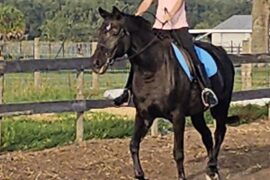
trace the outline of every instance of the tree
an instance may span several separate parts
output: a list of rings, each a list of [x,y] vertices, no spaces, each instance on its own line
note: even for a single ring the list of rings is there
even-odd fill
[[[0,4],[0,39],[5,40],[19,39],[23,38],[24,33],[25,29],[25,22],[23,13],[17,9],[13,6],[8,5],[4,5]]]
[[[25,17],[26,27],[26,32],[28,35],[28,39],[32,39],[41,35],[44,38],[52,40],[60,40],[68,36],[69,39],[80,41],[92,40],[96,38],[97,33],[97,29],[102,21],[97,10],[99,6],[110,11],[113,5],[129,13],[133,14],[141,1],[142,0],[10,0],[6,0],[3,4],[14,6],[21,11],[22,11]],[[232,0],[228,1],[220,0],[186,0],[187,4],[188,18],[191,28],[212,28],[232,15],[237,14],[251,14],[251,2],[248,0]],[[153,23],[154,19],[145,13],[145,17]],[[155,9],[155,6],[151,6],[150,10],[152,13]]]
[[[56,12],[54,16],[49,17],[47,16],[45,21],[41,27],[42,35],[46,38],[50,40],[57,40],[70,39],[76,41],[87,41],[95,39],[97,32],[97,30],[100,25],[102,21],[101,17],[99,15],[98,11],[98,7],[102,7],[106,9],[111,9],[112,6],[115,5],[121,9],[125,9],[127,11],[131,11],[131,6],[127,3],[120,1],[108,0],[98,1],[80,0],[82,1],[66,0],[60,7]]]
[[[269,33],[270,5],[270,0],[254,0],[253,3],[252,11],[253,23],[252,33],[251,42],[251,49],[252,53],[266,53],[270,50],[268,50],[269,46]]]

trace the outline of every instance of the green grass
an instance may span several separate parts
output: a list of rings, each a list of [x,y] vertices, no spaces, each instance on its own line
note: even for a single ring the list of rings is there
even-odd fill
[[[9,74],[5,75],[4,94],[4,99],[5,103],[25,102],[38,101],[63,100],[70,100],[76,98],[76,73],[68,72],[54,72],[52,73],[42,73],[42,86],[38,91],[34,87],[34,78],[33,74],[27,73],[13,74]],[[99,77],[100,91],[95,93],[91,88],[92,79],[92,75],[88,72],[86,72],[84,78],[84,94],[86,98],[91,99],[98,99],[103,98],[104,91],[108,89],[119,88],[124,86],[127,78],[127,73],[110,73],[103,75]]]
[[[254,67],[252,70],[252,89],[265,88],[270,87],[270,68],[269,66],[267,67],[263,67],[257,68],[259,67]],[[234,91],[240,91],[242,88],[241,71],[241,69],[237,68],[235,70],[235,76]]]
[[[2,133],[2,143],[1,151],[31,150],[39,150],[73,143],[75,138],[75,113],[65,113],[63,114],[59,114],[50,121],[38,120],[34,120],[28,116],[24,116],[4,118]],[[92,113],[85,116],[84,129],[84,139],[97,139],[120,138],[131,137],[133,129],[134,120],[123,116],[117,116],[105,113]],[[239,114],[242,123],[247,123],[267,117],[267,107],[250,106],[240,107],[235,106],[230,109],[230,114]],[[172,125],[166,121],[162,120],[159,124],[159,129],[163,134],[172,131]],[[205,118],[208,124],[212,124],[214,122],[207,111]],[[187,121],[187,126],[191,126],[190,120]]]
[[[229,110],[229,116],[236,115],[238,115],[240,118],[240,124],[244,124],[253,122],[259,119],[266,119],[268,116],[268,107],[264,106],[248,105],[246,106],[231,106]],[[172,128],[172,124],[165,120],[161,119],[160,120],[159,127],[159,131],[163,134],[173,130]],[[209,111],[207,111],[204,116],[205,120],[208,125],[213,125],[214,123],[214,121]],[[192,123],[189,117],[187,118],[186,119],[186,125],[188,126],[192,126]]]
[[[1,147],[3,151],[26,150],[37,150],[73,143],[75,136],[75,114],[70,113],[57,115],[57,120],[51,121],[36,121],[26,116],[4,118],[2,136],[3,143]],[[51,72],[49,73],[42,73],[42,88],[38,90],[34,90],[33,79],[33,74],[28,73],[14,74],[5,74],[4,101],[6,103],[31,102],[61,100],[70,100],[76,97],[76,72]],[[91,139],[96,138],[100,139],[109,138],[119,138],[130,137],[133,129],[133,120],[130,120],[125,117],[120,117],[108,114],[100,113],[93,113],[91,117],[87,116],[84,125],[85,130],[84,139]],[[124,87],[127,77],[127,73],[110,73],[100,76],[99,80],[100,84],[100,92],[94,92],[91,88],[92,75],[86,71],[85,76],[84,94],[87,99],[99,99],[103,98],[103,92],[108,89],[119,88]],[[267,107],[245,106],[247,107],[231,107],[230,114],[240,114],[242,124],[267,116]],[[265,87],[269,87],[269,76],[270,72],[269,68],[253,68],[253,79],[254,85],[253,89]],[[238,69],[236,73],[234,90],[241,90],[241,81],[240,72]],[[171,125],[166,122],[162,121],[159,126],[161,132],[166,132],[172,129]],[[213,123],[209,113],[206,113],[206,120],[209,124]],[[186,125],[191,125],[190,119]]]
[[[34,85],[34,78],[32,73],[8,74],[5,75],[4,101],[7,103],[39,101],[60,100],[70,100],[76,97],[76,72],[50,72],[48,73],[41,73],[42,77],[42,88],[38,90],[35,90]],[[84,78],[84,94],[86,98],[91,99],[98,99],[103,98],[103,94],[105,90],[109,89],[120,88],[124,87],[127,79],[128,73],[116,73],[118,72],[111,73],[107,73],[103,75],[99,76],[100,90],[101,91],[95,92],[91,89],[92,75],[88,72],[86,72]],[[253,85],[252,89],[269,87],[269,80],[270,70],[269,66],[264,68],[253,68]],[[236,73],[235,80],[234,90],[237,91],[241,90],[241,73],[239,69],[236,69]]]
[[[75,138],[75,115],[70,113],[66,113],[68,114],[57,115],[58,120],[54,121],[37,121],[30,119],[26,116],[17,117],[5,118],[3,122],[2,141],[2,151],[27,150],[38,150],[72,143]],[[130,136],[132,132],[133,125],[133,121],[129,120],[125,117],[117,117],[117,116],[104,113],[93,113],[91,117],[86,116],[84,124],[84,139],[93,139],[122,138]]]

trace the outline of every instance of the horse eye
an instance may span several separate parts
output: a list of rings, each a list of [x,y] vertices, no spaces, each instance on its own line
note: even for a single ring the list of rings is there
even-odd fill
[[[106,26],[106,31],[110,31],[111,29],[111,24],[110,24]]]

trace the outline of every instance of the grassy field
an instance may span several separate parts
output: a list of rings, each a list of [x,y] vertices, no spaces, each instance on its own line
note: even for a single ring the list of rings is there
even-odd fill
[[[257,67],[252,69],[252,89],[254,89],[265,88],[270,87],[270,67],[268,66],[269,67],[265,66],[267,67]],[[241,72],[240,68],[236,68],[235,71],[236,72],[235,77],[234,91],[238,91],[241,90],[242,83],[241,76]]]
[[[1,151],[28,150],[37,150],[73,143],[75,136],[75,113],[64,113],[62,114],[55,114],[51,116],[43,115],[39,116],[29,116],[7,117],[4,118],[2,129],[2,140]],[[76,95],[76,72],[54,72],[52,73],[42,73],[42,87],[39,91],[34,89],[33,81],[33,74],[26,73],[22,74],[9,74],[5,75],[4,100],[5,103],[11,103],[40,101],[67,100],[74,99]],[[106,138],[119,138],[130,137],[133,129],[133,119],[123,116],[116,116],[111,114],[101,113],[88,113],[85,118],[85,129],[84,138],[87,139],[97,138],[101,139]],[[119,88],[124,87],[128,74],[126,73],[110,73],[100,76],[99,80],[100,84],[100,92],[94,92],[91,87],[92,76],[89,72],[85,72],[85,77],[84,94],[87,99],[102,99],[104,91],[108,89]],[[239,114],[243,123],[249,122],[254,120],[263,118],[267,116],[267,107],[246,106],[248,107],[231,107],[230,114]],[[270,72],[269,68],[255,68],[253,74],[254,88],[262,88],[269,87],[269,76]],[[241,82],[240,71],[236,69],[235,90],[241,90]],[[163,121],[159,126],[160,132],[165,133],[171,130],[171,125]],[[212,123],[211,116],[207,112],[206,117],[208,123]],[[190,121],[187,121],[187,125],[191,125]]]
[[[75,136],[75,113],[64,113],[62,114],[58,114],[47,116],[43,116],[38,118],[31,116],[8,117],[4,118],[3,124],[2,135],[2,142],[1,151],[28,150],[38,150],[57,146],[62,145],[73,143]],[[133,126],[133,121],[130,119],[105,113],[89,113],[85,116],[84,131],[84,139],[91,139],[96,138],[100,139],[109,138],[123,138],[131,135]]]
[[[64,114],[59,114],[36,116],[29,116],[7,117],[4,118],[2,130],[2,142],[1,151],[30,150],[39,150],[73,143],[75,138],[75,113],[62,113]],[[134,120],[125,116],[117,116],[106,113],[93,113],[89,112],[85,115],[84,132],[84,139],[90,139],[123,138],[131,136],[133,129]],[[258,119],[262,119],[267,117],[267,108],[254,106],[239,107],[235,106],[230,109],[230,114],[239,114],[242,123],[248,123]],[[163,120],[159,125],[159,129],[162,134],[169,133],[172,129],[171,124]],[[205,116],[205,117],[208,124],[212,124],[213,121],[208,111]],[[190,120],[187,120],[187,126],[191,125]]]
[[[42,73],[42,88],[39,90],[35,90],[33,85],[34,79],[33,74],[28,73],[20,74],[9,74],[5,75],[5,79],[4,98],[5,103],[24,102],[37,101],[60,100],[67,100],[74,99],[76,95],[76,72],[51,72],[49,73]],[[127,79],[128,75],[127,73],[108,73],[99,77],[100,91],[96,92],[91,89],[92,75],[88,72],[86,72],[84,77],[85,81],[84,90],[84,94],[87,99],[98,99],[103,98],[103,94],[105,90],[109,89],[120,88],[124,87],[125,83]],[[269,83],[270,69],[269,67],[265,68],[254,68],[253,75],[253,89],[260,88],[270,87]],[[235,83],[234,87],[234,91],[241,90],[241,73],[239,69],[236,69]]]
[[[5,75],[4,94],[4,99],[5,103],[23,102],[38,101],[63,100],[68,100],[76,98],[76,72],[54,72],[52,73],[42,73],[42,88],[38,90],[35,90],[34,85],[34,78],[33,74],[26,73],[22,74],[9,74]],[[99,99],[103,97],[103,94],[106,89],[111,89],[116,88],[123,87],[126,81],[127,77],[127,73],[110,73],[103,75],[99,77],[100,91],[95,93],[91,88],[92,76],[89,72],[86,72],[84,78],[84,94],[87,99]]]

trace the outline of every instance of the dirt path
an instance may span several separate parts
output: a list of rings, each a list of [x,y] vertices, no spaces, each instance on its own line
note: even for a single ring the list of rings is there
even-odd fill
[[[95,180],[117,180],[121,179],[126,180],[133,179],[133,174],[131,161],[128,149],[129,139],[120,140],[116,139],[112,140],[94,140],[88,141],[80,145],[73,145],[36,152],[19,152],[5,153],[0,156],[0,179],[39,180],[57,179],[80,180],[84,179]],[[224,179],[241,180],[243,179],[248,180],[265,180],[270,179],[270,121],[261,121],[257,122],[235,128],[228,128],[228,133],[219,157],[220,171]],[[172,156],[172,135],[154,138],[148,136],[141,146],[141,160],[147,176],[152,180],[176,180],[176,171],[174,162]],[[199,180],[204,179],[204,170],[206,162],[206,154],[198,134],[193,128],[187,128],[185,135],[185,153],[186,157],[185,161],[186,173],[189,179]]]

